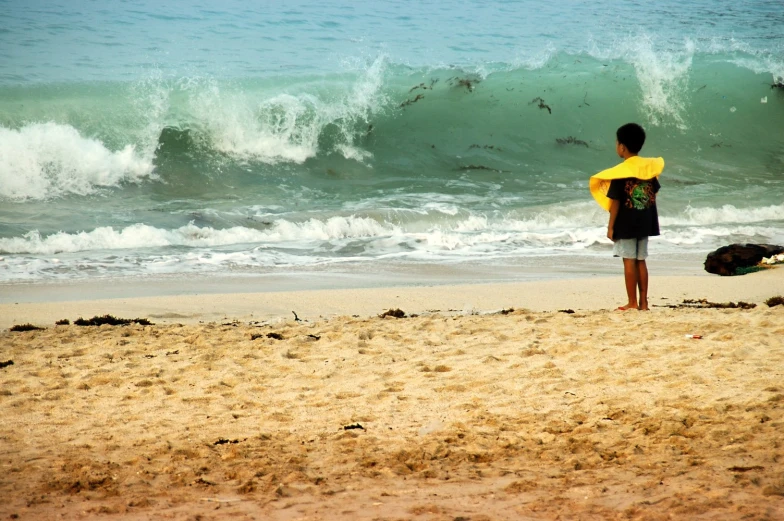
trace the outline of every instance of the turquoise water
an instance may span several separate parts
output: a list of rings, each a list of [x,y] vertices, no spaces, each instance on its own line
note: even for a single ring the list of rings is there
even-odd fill
[[[784,80],[784,9],[779,2],[560,2],[387,2],[370,4],[297,2],[256,6],[238,2],[111,3],[0,2],[0,283],[188,274],[192,275],[284,273],[315,269],[373,272],[383,266],[546,263],[555,258],[607,258],[606,215],[587,194],[587,177],[616,163],[613,134],[618,125],[637,120],[649,131],[643,155],[662,155],[667,162],[659,202],[663,234],[650,246],[654,255],[700,254],[730,242],[784,242],[784,89],[772,86]]]

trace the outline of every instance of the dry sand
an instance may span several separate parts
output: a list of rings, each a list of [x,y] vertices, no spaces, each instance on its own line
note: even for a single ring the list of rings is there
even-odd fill
[[[492,286],[417,288],[223,296],[1,305],[0,361],[14,360],[0,371],[0,519],[208,520],[213,519],[415,519],[419,520],[572,519],[784,519],[784,306],[768,307],[761,300],[784,292],[784,268],[735,278],[659,278],[652,312],[604,311],[622,291],[620,278]],[[153,318],[154,326],[53,326],[53,320],[108,313]],[[755,309],[670,309],[685,297],[755,302]],[[48,326],[42,331],[8,332],[8,324],[25,322]],[[378,312],[396,306],[417,317],[378,318]],[[515,312],[483,313],[512,306]]]

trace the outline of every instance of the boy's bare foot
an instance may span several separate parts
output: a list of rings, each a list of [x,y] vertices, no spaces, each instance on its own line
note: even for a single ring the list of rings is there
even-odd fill
[[[639,310],[644,311],[648,311],[650,310],[647,302],[643,302],[645,303],[641,303],[639,307]]]
[[[635,304],[626,304],[628,305],[618,307],[617,310],[622,311],[633,310],[637,310],[639,309],[637,305]]]

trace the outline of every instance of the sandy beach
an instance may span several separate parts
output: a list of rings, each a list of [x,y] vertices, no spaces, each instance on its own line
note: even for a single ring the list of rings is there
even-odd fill
[[[628,2],[485,1],[301,2],[206,0],[195,2],[0,2],[0,521],[784,521],[784,2]],[[627,310],[624,266],[650,283],[644,311]],[[621,237],[651,237],[631,248]]]
[[[784,267],[738,277],[672,276],[652,278],[651,312],[614,312],[623,301],[621,276],[519,283],[144,297],[62,301],[39,299],[0,304],[0,402],[4,416],[0,426],[0,519],[208,520],[295,519],[539,520],[544,519],[784,519],[784,383],[784,306],[767,307],[764,300],[784,293]],[[109,314],[125,318],[148,318],[154,325],[97,326],[55,325],[55,321]],[[685,298],[755,303],[753,310],[678,307]],[[11,333],[11,325],[28,323],[45,329]],[[406,317],[378,316],[393,307],[405,311]]]

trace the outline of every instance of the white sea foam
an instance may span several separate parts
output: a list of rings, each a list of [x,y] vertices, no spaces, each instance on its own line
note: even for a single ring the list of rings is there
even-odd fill
[[[197,117],[203,118],[213,145],[216,150],[241,159],[254,159],[273,164],[282,161],[301,163],[317,154],[320,127],[313,120],[313,114],[318,111],[316,98],[306,95],[296,96],[280,94],[255,105],[253,101],[242,94],[231,95],[223,93],[215,86],[198,94],[195,101],[199,106]]]
[[[570,205],[561,205],[556,209],[528,213],[490,214],[464,212],[447,213],[435,208],[425,212],[381,212],[372,217],[359,215],[336,215],[321,219],[314,218],[303,221],[273,220],[268,227],[259,229],[241,226],[220,229],[192,224],[169,230],[138,223],[121,229],[100,227],[93,230],[75,233],[60,232],[44,236],[35,230],[20,237],[0,239],[0,253],[54,254],[64,252],[129,249],[172,246],[207,247],[257,243],[263,247],[274,247],[285,244],[289,247],[309,247],[313,241],[327,242],[348,239],[390,239],[453,250],[487,244],[503,249],[505,243],[541,247],[574,245],[581,248],[605,241],[606,214],[594,211],[592,204],[577,203]],[[674,243],[700,244],[708,237],[723,237],[735,235],[762,236],[775,234],[775,227],[770,222],[780,221],[784,205],[752,209],[740,209],[730,205],[719,208],[689,208],[683,214],[660,218],[662,228],[669,234],[667,240]]]
[[[49,122],[29,124],[17,130],[0,127],[0,197],[14,200],[45,199],[68,194],[90,194],[102,187],[118,186],[122,183],[136,183],[154,174],[151,154],[140,153],[134,145],[127,145],[119,151],[112,151],[96,139],[83,136],[72,126]]]
[[[137,224],[118,230],[111,227],[102,227],[89,231],[74,233],[59,232],[44,237],[37,231],[30,232],[21,237],[0,239],[0,251],[11,254],[25,253],[50,255],[65,252],[73,253],[83,251],[133,249],[172,246],[209,247],[251,243],[276,244],[299,241],[325,241],[357,237],[366,237],[390,234],[394,228],[383,225],[372,219],[352,216],[336,216],[323,220],[312,219],[301,223],[279,220],[266,230],[238,226],[224,229],[197,226],[192,223],[176,229],[168,230],[142,224]]]
[[[685,40],[681,49],[663,48],[657,47],[652,36],[648,34],[634,34],[623,38],[616,39],[609,45],[599,44],[597,40],[592,40],[587,53],[600,61],[621,59],[633,66],[641,92],[640,103],[650,124],[655,125],[673,124],[682,130],[688,126],[685,116],[689,77],[693,56],[697,51],[696,44],[690,40]]]
[[[731,37],[695,39],[686,36],[680,45],[669,42],[659,43],[655,35],[644,33],[613,39],[609,43],[595,39],[590,40],[585,53],[601,61],[622,60],[633,66],[641,91],[640,103],[650,124],[655,125],[674,125],[683,131],[694,123],[689,121],[689,88],[695,56],[699,55],[703,61],[709,55],[713,61],[730,63],[758,74],[770,74],[771,82],[781,81],[784,76],[784,61],[780,52],[772,48],[756,48],[747,40],[741,40]]]
[[[680,230],[663,229],[661,239],[669,244],[698,246],[703,245],[717,246],[722,243],[733,242],[768,242],[773,238],[782,236],[780,230],[772,227],[756,226],[721,225],[711,227]]]
[[[748,223],[762,223],[770,221],[784,221],[784,204],[755,208],[741,208],[727,204],[717,208],[711,207],[696,208],[689,206],[680,215],[661,217],[660,222],[662,226],[708,226],[717,224]]]
[[[558,50],[552,42],[547,42],[543,49],[537,53],[533,54],[518,54],[512,61],[512,69],[522,68],[529,70],[538,70],[544,68],[556,55],[557,57]]]
[[[291,93],[287,92],[267,93],[236,91],[211,81],[197,87],[190,87],[195,92],[190,99],[190,111],[198,126],[203,126],[214,149],[241,160],[256,160],[271,164],[282,162],[302,163],[320,152],[338,152],[348,159],[364,161],[372,155],[355,143],[356,126],[361,123],[364,130],[374,113],[383,109],[386,101],[382,88],[386,60],[381,56],[362,72],[347,92],[318,95],[314,92]],[[337,132],[333,150],[319,151],[319,141],[327,128]]]
[[[730,37],[728,38],[714,38],[700,47],[699,51],[717,55],[726,55],[729,62],[758,74],[771,73],[774,81],[784,78],[784,61],[780,52],[767,48],[754,48],[749,42]]]
[[[559,254],[608,251],[611,243],[606,237],[606,214],[589,201],[542,207],[535,211],[476,213],[461,209],[452,215],[434,207],[423,213],[408,210],[368,212],[363,215],[336,215],[299,221],[269,217],[270,224],[260,228],[239,226],[222,229],[192,224],[173,229],[163,229],[141,223],[123,228],[101,227],[90,231],[44,235],[34,231],[19,237],[0,239],[0,254],[4,259],[0,276],[1,280],[32,280],[73,276],[81,277],[141,273],[195,273],[219,270],[252,270],[265,266],[311,266],[336,262],[404,259],[415,262],[454,262]],[[745,210],[727,206],[721,209],[689,209],[681,215],[662,218],[662,235],[655,239],[655,253],[667,253],[712,249],[729,241],[775,242],[782,239],[781,226],[775,226],[783,206]]]
[[[354,160],[360,162],[364,162],[369,159],[373,157],[372,153],[355,146],[343,144],[336,145],[336,150],[342,154],[346,159]]]
[[[687,108],[685,104],[690,69],[695,49],[693,43],[687,41],[682,52],[657,51],[649,37],[642,37],[634,45],[630,45],[628,52],[629,58],[634,67],[642,93],[642,102],[650,122],[655,125],[672,122],[682,129],[686,129],[685,113]]]
[[[325,220],[311,219],[301,223],[297,223],[284,220],[276,221],[265,237],[270,241],[285,241],[318,240],[325,241],[335,239],[386,236],[392,233],[396,227],[389,225],[385,225],[371,218],[351,216],[349,217],[335,216]]]

